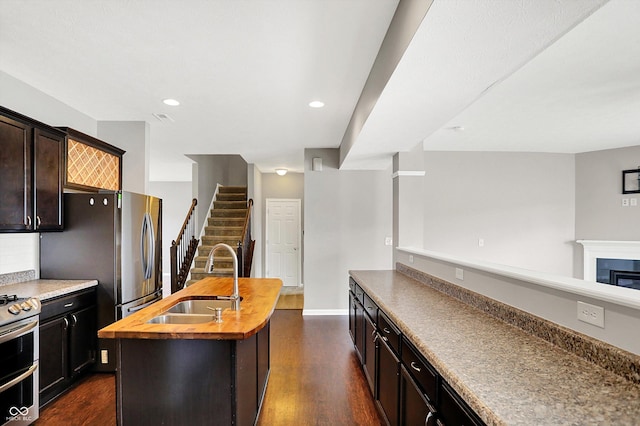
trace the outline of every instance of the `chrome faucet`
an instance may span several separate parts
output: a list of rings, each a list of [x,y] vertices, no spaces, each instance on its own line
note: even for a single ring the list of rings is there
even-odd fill
[[[214,253],[217,248],[224,248],[231,253],[232,258],[233,262],[233,294],[230,296],[220,296],[217,298],[224,299],[228,299],[233,301],[233,305],[232,310],[240,310],[240,298],[238,284],[238,263],[237,256],[233,248],[225,243],[219,243],[214,245],[209,254],[205,266],[205,273],[211,273],[213,268]]]

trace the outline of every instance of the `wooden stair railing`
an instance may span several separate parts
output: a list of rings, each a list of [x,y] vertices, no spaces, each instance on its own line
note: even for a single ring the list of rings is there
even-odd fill
[[[196,236],[195,210],[197,203],[197,198],[193,200],[181,229],[177,238],[171,244],[170,251],[171,273],[171,294],[183,288],[187,279],[191,265],[197,251],[199,240]]]
[[[242,277],[250,277],[252,262],[253,252],[255,241],[251,239],[251,219],[252,215],[253,199],[249,199],[247,205],[247,210],[244,223],[244,227],[241,240],[239,241],[237,250],[238,264],[238,275]]]

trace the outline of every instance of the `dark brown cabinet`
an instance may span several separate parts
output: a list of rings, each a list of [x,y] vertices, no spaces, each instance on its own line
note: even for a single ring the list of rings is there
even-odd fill
[[[379,411],[388,425],[417,426],[454,426],[465,425],[478,426],[484,424],[474,412],[440,376],[434,368],[402,333],[390,318],[355,281],[350,276],[349,287],[349,331],[362,366],[364,375],[372,389],[372,393]]]
[[[97,311],[95,299],[95,290],[91,289],[75,293],[43,302],[41,315],[39,364],[40,370],[40,405],[44,405],[53,398],[63,392],[96,362],[96,338],[97,330],[96,321]]]
[[[116,343],[119,355],[116,374],[118,386],[117,417],[118,425],[230,425],[249,426],[257,423],[269,372],[269,355],[270,327],[268,323],[261,331],[243,340],[185,339],[118,339]]]
[[[410,426],[431,426],[436,424],[435,411],[429,403],[424,394],[413,380],[404,365],[401,365],[400,392],[400,424]]]
[[[399,400],[399,375],[400,361],[389,345],[387,341],[381,339],[378,350],[377,400],[376,398],[380,410],[384,416],[388,425],[394,426],[399,424],[398,410]]]
[[[23,232],[61,230],[63,226],[62,207],[62,193],[64,161],[64,147],[65,135],[60,131],[14,112],[0,107],[0,192],[2,199],[0,206],[0,232]]]
[[[478,417],[447,383],[443,381],[441,386],[439,412],[439,422],[444,425],[454,425],[477,426],[484,425]]]

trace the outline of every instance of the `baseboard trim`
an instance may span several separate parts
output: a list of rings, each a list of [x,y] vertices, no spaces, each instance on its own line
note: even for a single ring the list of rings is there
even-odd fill
[[[349,314],[348,309],[303,309],[302,316],[311,316],[332,315],[343,315],[345,316]]]

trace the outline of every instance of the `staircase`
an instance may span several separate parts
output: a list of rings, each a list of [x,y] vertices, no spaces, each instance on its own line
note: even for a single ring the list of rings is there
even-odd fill
[[[244,227],[247,214],[247,188],[235,186],[220,186],[209,217],[205,232],[201,239],[201,244],[198,248],[198,252],[194,263],[194,267],[191,271],[191,280],[187,281],[187,285],[209,276],[233,276],[233,259],[225,249],[217,249],[214,258],[214,267],[212,273],[205,273],[204,268],[209,254],[213,246],[218,243],[224,243],[236,250],[239,242],[242,240]],[[243,271],[239,271],[240,276]]]

